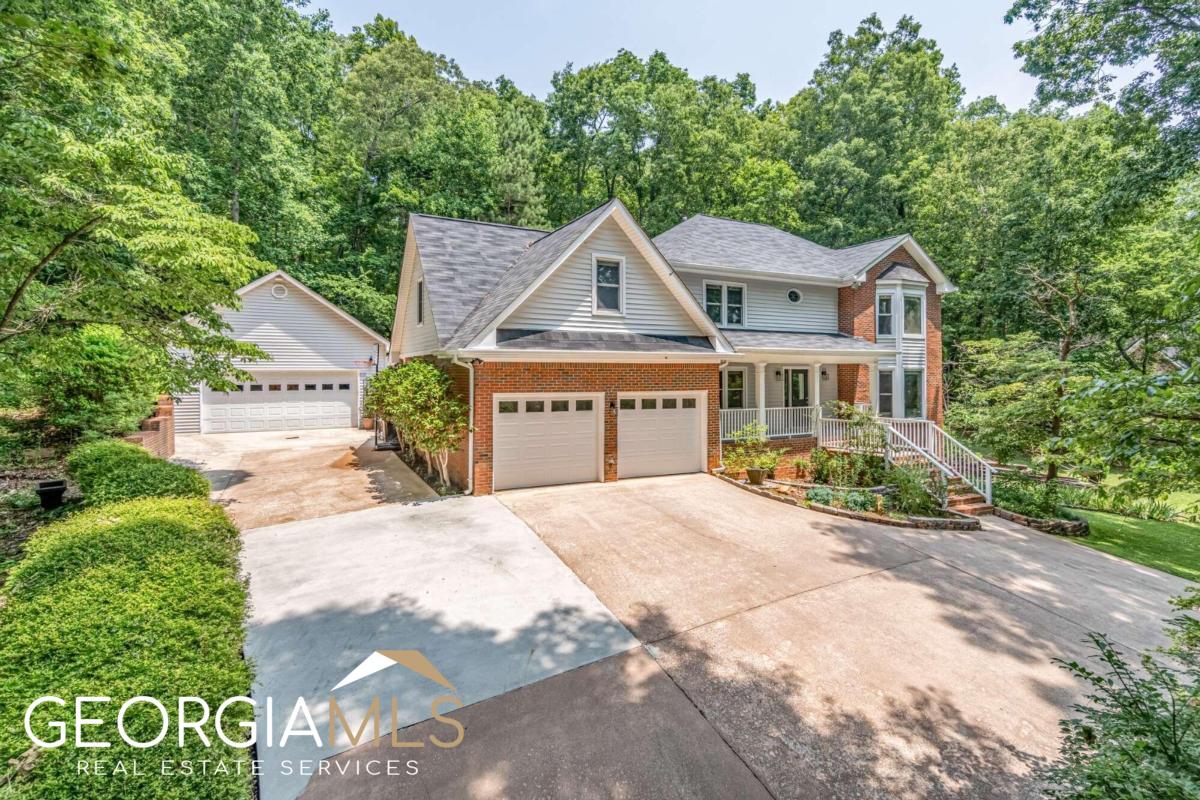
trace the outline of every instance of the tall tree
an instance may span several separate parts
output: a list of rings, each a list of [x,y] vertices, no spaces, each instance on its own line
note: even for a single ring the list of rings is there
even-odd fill
[[[941,134],[954,117],[963,92],[956,67],[943,65],[943,55],[933,40],[921,36],[921,27],[912,17],[902,17],[891,32],[886,31],[877,15],[870,15],[850,37],[837,30],[829,37],[829,50],[809,85],[783,107],[782,114],[791,131],[784,154],[799,176],[804,190],[799,211],[806,235],[828,245],[840,246],[908,230],[911,226],[911,192],[938,159]]]
[[[100,1],[86,4],[66,2],[9,2],[0,13],[0,241],[0,358],[25,357],[41,337],[56,337],[92,323],[114,324],[133,339],[171,356],[166,382],[177,388],[201,378],[217,382],[230,371],[229,356],[248,350],[218,333],[223,326],[212,307],[237,304],[235,291],[260,265],[249,253],[254,237],[247,229],[206,213],[184,195],[176,179],[183,164],[162,146],[162,120],[169,119],[171,71],[178,68],[173,47],[156,37],[144,17],[125,3]]]

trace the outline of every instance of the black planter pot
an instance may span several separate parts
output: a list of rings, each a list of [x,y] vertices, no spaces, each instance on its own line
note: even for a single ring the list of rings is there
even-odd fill
[[[53,510],[59,508],[63,502],[63,498],[67,488],[65,480],[41,481],[35,490],[40,499],[41,505],[44,510]]]

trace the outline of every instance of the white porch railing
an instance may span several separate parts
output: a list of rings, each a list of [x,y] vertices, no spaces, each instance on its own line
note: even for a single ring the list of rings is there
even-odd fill
[[[815,435],[816,431],[817,407],[772,407],[764,409],[762,422],[767,425],[767,436],[773,438],[796,436]],[[735,431],[751,423],[759,420],[759,411],[756,407],[748,409],[721,409],[721,437],[726,440],[730,439]]]
[[[883,449],[889,461],[922,461],[937,469],[949,478],[957,477],[970,485],[991,503],[994,468],[930,419],[895,419],[883,417],[877,418],[886,436],[886,448],[878,429],[848,420],[821,416],[818,426],[818,440],[821,446],[842,449]]]

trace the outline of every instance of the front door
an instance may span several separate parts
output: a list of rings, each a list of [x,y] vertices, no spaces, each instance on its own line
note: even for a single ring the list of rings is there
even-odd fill
[[[806,407],[810,404],[808,384],[809,370],[805,368],[801,369],[789,369],[784,370],[785,383],[784,400],[786,407]]]

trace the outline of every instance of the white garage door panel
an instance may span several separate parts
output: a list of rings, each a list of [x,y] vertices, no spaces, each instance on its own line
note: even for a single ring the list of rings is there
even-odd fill
[[[357,402],[358,376],[347,373],[317,374],[313,373],[269,374],[255,374],[255,380],[241,383],[242,390],[228,393],[204,389],[201,428],[203,433],[230,433],[254,431],[311,429],[350,427],[354,424],[354,409]],[[278,385],[281,389],[271,392],[271,385]],[[253,391],[251,386],[260,386],[261,390]],[[289,385],[298,386],[295,390],[288,390]]]
[[[694,395],[662,394],[654,395],[620,396],[619,400],[618,421],[618,478],[625,478],[704,471],[704,402]]]
[[[529,395],[517,397],[498,397],[493,400],[493,485],[496,490],[599,480],[599,447],[601,398],[555,395]]]

